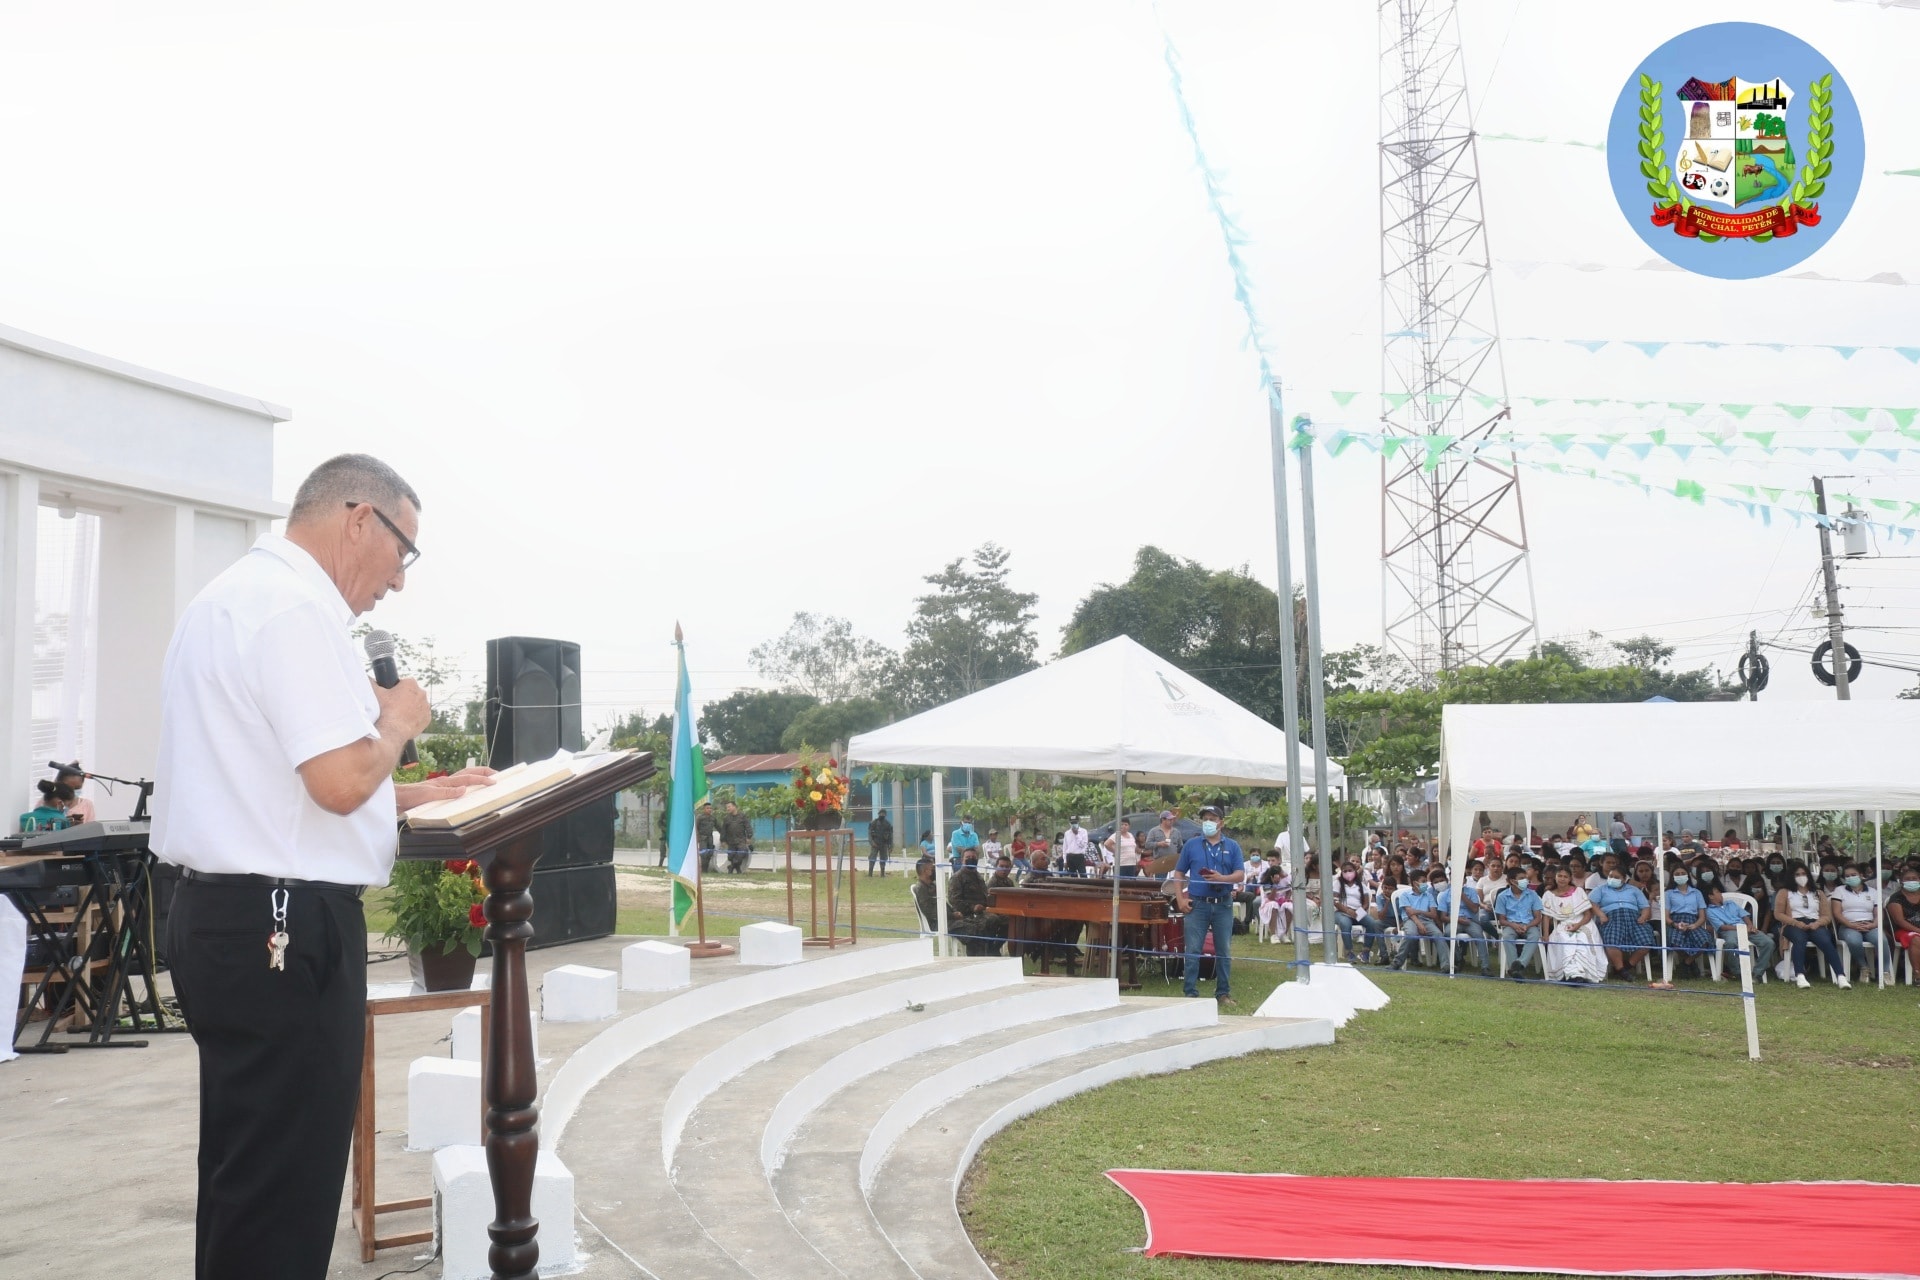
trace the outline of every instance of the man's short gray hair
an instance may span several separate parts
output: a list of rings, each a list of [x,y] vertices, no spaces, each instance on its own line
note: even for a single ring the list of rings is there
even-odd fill
[[[422,505],[414,489],[388,464],[368,454],[342,454],[323,462],[308,475],[297,491],[288,519],[290,524],[319,519],[351,501],[367,501],[386,512],[395,513],[401,500],[411,503],[417,512]]]

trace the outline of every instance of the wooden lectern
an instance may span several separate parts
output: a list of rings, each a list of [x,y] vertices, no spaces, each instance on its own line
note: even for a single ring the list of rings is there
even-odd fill
[[[525,957],[534,905],[529,887],[533,867],[543,851],[542,829],[578,808],[646,780],[656,772],[652,753],[638,753],[598,768],[457,829],[401,832],[398,857],[407,860],[471,859],[480,863],[488,893],[484,908],[488,923],[485,936],[492,947],[491,989],[488,995],[490,1031],[484,1051],[485,1150],[495,1202],[495,1217],[489,1228],[489,1262],[494,1280],[520,1280],[537,1276],[539,1223],[531,1214],[531,1199],[538,1149],[536,1064],[533,1053]]]

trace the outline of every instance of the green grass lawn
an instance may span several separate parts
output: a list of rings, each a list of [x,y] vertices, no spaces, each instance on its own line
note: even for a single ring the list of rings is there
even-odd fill
[[[1356,1017],[1328,1048],[1262,1055],[1109,1086],[1060,1104],[1012,1126],[986,1146],[967,1181],[961,1211],[976,1244],[1006,1280],[1215,1280],[1254,1275],[1280,1280],[1495,1276],[1427,1269],[1143,1258],[1143,1218],[1133,1200],[1102,1176],[1107,1168],[1134,1167],[1351,1176],[1580,1177],[1714,1180],[1843,1179],[1920,1182],[1920,1024],[1914,987],[1799,990],[1776,983],[1760,989],[1758,1005],[1763,1061],[1748,1062],[1739,999],[1621,989],[1575,989],[1383,972],[1377,979],[1393,998],[1386,1010]],[[1234,988],[1249,1009],[1273,986],[1274,965],[1236,965]],[[1573,1148],[1545,1138],[1550,1116],[1561,1131],[1568,1116],[1584,1117],[1588,1135]]]

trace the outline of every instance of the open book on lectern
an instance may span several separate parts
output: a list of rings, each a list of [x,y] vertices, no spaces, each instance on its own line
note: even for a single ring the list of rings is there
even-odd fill
[[[557,787],[569,780],[635,754],[632,750],[573,753],[562,749],[546,760],[516,764],[499,772],[488,785],[472,788],[461,796],[417,806],[406,813],[405,824],[415,830],[454,829]]]

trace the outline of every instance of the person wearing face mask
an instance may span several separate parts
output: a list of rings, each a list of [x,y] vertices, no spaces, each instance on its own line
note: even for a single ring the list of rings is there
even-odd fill
[[[1396,925],[1392,903],[1395,892],[1408,884],[1403,866],[1397,856],[1391,856],[1383,865],[1377,887],[1373,889],[1366,922],[1366,942],[1370,960],[1375,964],[1386,964],[1390,958],[1390,946],[1386,936]]]
[[[1365,887],[1360,883],[1360,869],[1356,862],[1349,860],[1339,873],[1332,898],[1335,926],[1341,938],[1345,963],[1359,964],[1368,940]]]
[[[1486,932],[1479,922],[1481,900],[1474,884],[1470,880],[1462,884],[1462,900],[1459,906],[1458,936],[1468,938],[1482,976],[1492,976],[1491,959]],[[1449,881],[1444,870],[1436,873],[1431,880],[1436,920],[1444,937],[1453,928],[1452,919],[1453,906]]]
[[[1789,884],[1781,888],[1776,896],[1774,912],[1779,924],[1783,949],[1789,951],[1794,983],[1801,988],[1811,987],[1805,972],[1806,949],[1810,942],[1826,961],[1835,984],[1844,988],[1851,986],[1843,971],[1830,929],[1830,907],[1826,896],[1819,892],[1805,863],[1795,861],[1789,868]]]
[[[1599,915],[1601,936],[1611,976],[1629,980],[1631,969],[1640,963],[1658,939],[1651,925],[1652,905],[1645,892],[1638,886],[1627,883],[1616,862],[1610,857],[1606,864],[1604,882],[1589,893],[1589,897]]]
[[[1075,816],[1060,841],[1060,853],[1063,859],[1066,875],[1085,876],[1090,840],[1089,834],[1081,825],[1081,820]]]
[[[1766,865],[1766,883],[1769,894],[1783,887],[1784,879],[1785,862],[1783,856],[1778,853],[1770,856]]]
[[[1188,840],[1170,877],[1176,883],[1176,903],[1183,916],[1184,946],[1183,995],[1197,999],[1201,951],[1209,934],[1214,948],[1215,998],[1222,1007],[1230,1007],[1230,940],[1232,933],[1232,887],[1244,880],[1244,857],[1238,843],[1223,835],[1218,808],[1210,806],[1200,809],[1201,835]]]
[[[1400,921],[1401,945],[1391,967],[1399,971],[1416,958],[1423,938],[1439,943],[1444,941],[1445,929],[1439,920],[1435,906],[1435,883],[1424,877],[1411,879],[1408,892],[1400,896],[1395,904]],[[1438,878],[1437,884],[1444,886],[1444,874]]]
[[[1708,924],[1723,944],[1728,955],[1728,963],[1736,966],[1737,973],[1738,926],[1747,915],[1741,903],[1728,900],[1724,891],[1717,887],[1706,893],[1707,903],[1706,916]],[[1752,956],[1753,974],[1761,978],[1776,959],[1777,947],[1771,935],[1755,927],[1748,930],[1748,943]]]
[[[1904,866],[1895,882],[1896,891],[1889,894],[1886,916],[1895,949],[1906,952],[1911,973],[1920,973],[1920,863],[1910,862]]]
[[[1880,922],[1881,900],[1877,887],[1871,884],[1869,869],[1861,864],[1847,864],[1842,870],[1841,882],[1828,893],[1836,941],[1851,953],[1854,969],[1862,975],[1863,980],[1870,980],[1877,967],[1881,940]]]
[[[1707,956],[1713,947],[1713,939],[1705,923],[1706,899],[1692,881],[1692,874],[1685,865],[1679,865],[1673,872],[1664,899],[1668,923],[1668,948],[1676,954],[1677,966],[1696,978],[1704,971]]]
[[[950,838],[948,845],[949,857],[956,871],[960,868],[967,853],[972,851],[977,857],[980,846],[980,838],[969,821],[963,821]]]
[[[1533,962],[1541,939],[1540,915],[1542,900],[1529,881],[1529,871],[1524,865],[1510,870],[1507,888],[1496,894],[1494,908],[1507,976],[1516,981],[1521,980],[1527,967]],[[1523,940],[1525,944],[1516,957],[1515,944]]]

